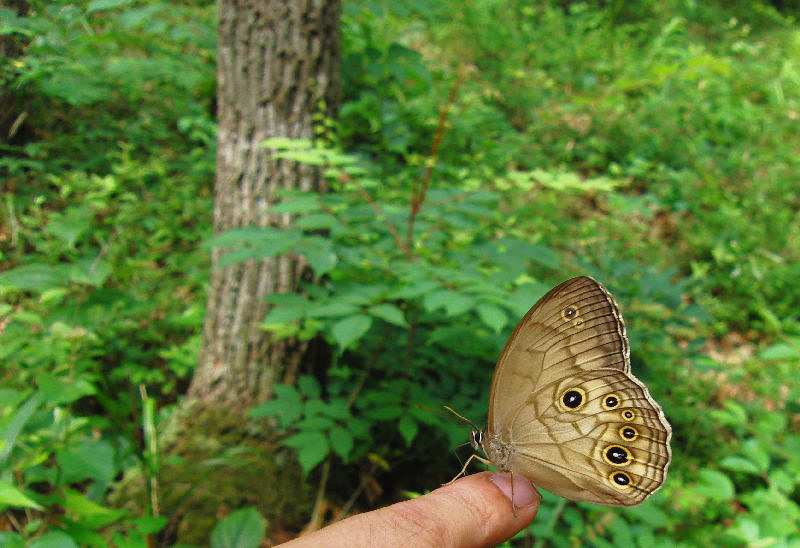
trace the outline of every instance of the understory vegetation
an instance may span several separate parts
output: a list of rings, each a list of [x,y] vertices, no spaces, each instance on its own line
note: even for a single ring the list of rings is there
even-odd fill
[[[332,512],[364,510],[431,490],[459,471],[469,427],[433,411],[447,404],[480,425],[485,420],[492,367],[517,321],[548,288],[574,275],[590,274],[612,290],[626,317],[634,372],[647,383],[673,426],[673,460],[665,487],[639,508],[616,509],[569,502],[547,493],[534,524],[511,544],[541,546],[800,547],[800,317],[800,34],[789,4],[706,2],[353,1],[343,4],[343,102],[336,120],[319,120],[319,143],[274,139],[263,144],[284,157],[325,166],[333,188],[328,195],[285,193],[275,210],[297,215],[291,230],[242,229],[211,238],[215,147],[215,7],[204,2],[176,3],[94,0],[74,3],[33,1],[27,18],[0,9],[1,32],[26,46],[0,62],[4,110],[15,113],[0,147],[0,364],[0,543],[10,546],[142,546],[177,542],[165,532],[177,507],[154,511],[161,458],[152,440],[191,380],[202,328],[210,244],[230,248],[229,261],[291,253],[304,254],[314,274],[297,294],[275,295],[263,326],[275,336],[325,341],[327,362],[308,364],[294,384],[275,386],[275,398],[250,413],[280,428],[309,485],[323,490]],[[196,544],[226,545],[226,535],[277,539],[276,531],[300,531],[309,514],[275,515],[260,507],[232,513]],[[137,510],[116,503],[115,488],[134,470],[154,489]]]

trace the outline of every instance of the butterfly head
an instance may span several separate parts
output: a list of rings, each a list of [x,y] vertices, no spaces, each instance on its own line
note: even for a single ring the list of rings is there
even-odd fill
[[[478,450],[483,448],[483,431],[479,430],[472,430],[470,436],[470,442],[474,450]]]

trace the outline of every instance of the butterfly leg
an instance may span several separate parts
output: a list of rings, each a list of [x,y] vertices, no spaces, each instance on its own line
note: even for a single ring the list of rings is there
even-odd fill
[[[483,458],[476,454],[472,454],[465,463],[461,470],[453,479],[443,485],[448,485],[452,483],[461,477],[466,475],[466,471],[469,465],[473,459],[477,460],[489,466],[492,464],[489,460]]]

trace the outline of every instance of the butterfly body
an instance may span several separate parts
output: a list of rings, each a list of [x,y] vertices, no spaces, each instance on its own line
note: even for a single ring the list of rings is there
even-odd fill
[[[490,462],[501,470],[521,474],[537,485],[566,498],[614,506],[632,506],[642,502],[663,484],[671,456],[670,445],[671,429],[659,405],[654,401],[645,385],[631,374],[628,341],[624,323],[615,300],[600,283],[583,275],[562,283],[539,300],[519,323],[498,360],[492,383],[487,429],[472,433],[473,445],[482,449]]]

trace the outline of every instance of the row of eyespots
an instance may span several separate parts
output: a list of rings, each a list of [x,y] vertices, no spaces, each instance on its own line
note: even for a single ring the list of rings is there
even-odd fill
[[[614,444],[606,447],[603,453],[604,461],[613,466],[627,466],[633,461],[629,450],[623,446]],[[577,386],[564,392],[559,400],[566,409],[575,411],[581,408],[586,402],[586,392]],[[619,488],[627,489],[631,486],[632,478],[627,472],[616,470],[609,475],[610,480]],[[632,441],[639,437],[638,429],[631,425],[624,425],[619,428],[618,433],[621,438],[626,441]],[[606,410],[612,410],[620,406],[622,400],[615,394],[611,394],[604,397],[600,405]],[[636,413],[630,409],[624,409],[620,414],[623,421],[630,422],[636,418]],[[569,311],[569,307],[565,312]]]

